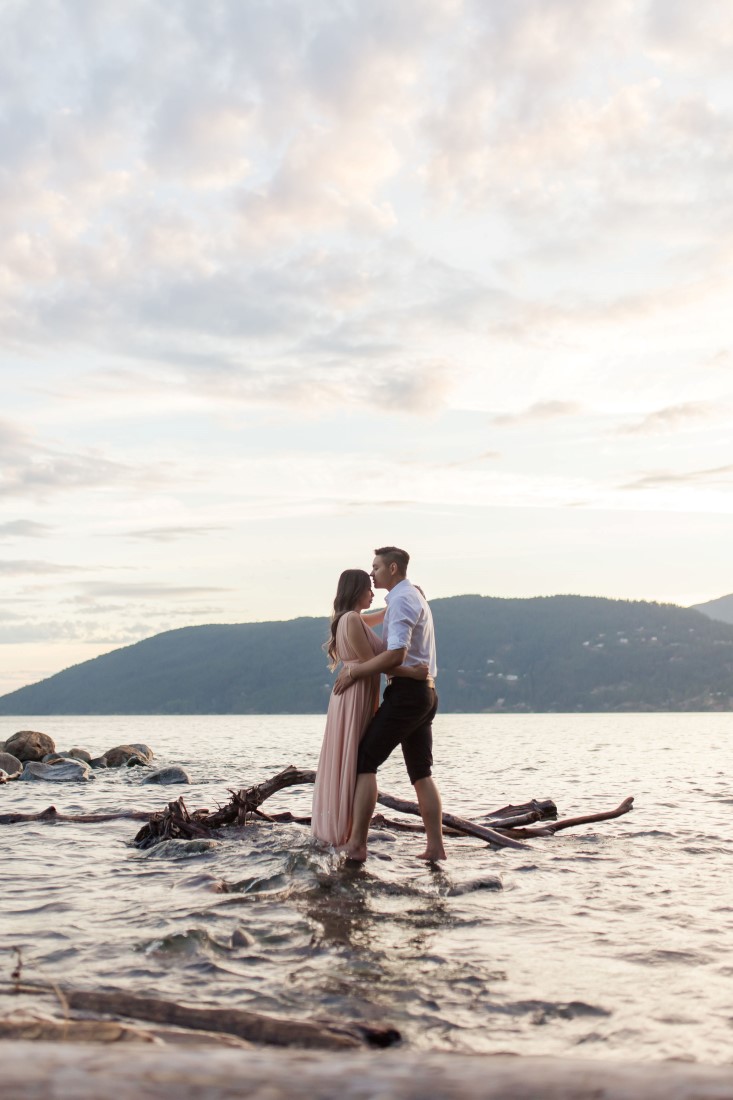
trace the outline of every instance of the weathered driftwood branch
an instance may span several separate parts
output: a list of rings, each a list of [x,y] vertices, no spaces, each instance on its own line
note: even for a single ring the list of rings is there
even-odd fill
[[[220,828],[245,824],[249,816],[272,822],[287,822],[310,825],[310,817],[294,815],[290,811],[268,814],[260,809],[261,804],[278,791],[291,786],[314,783],[316,772],[289,766],[260,784],[230,792],[231,800],[213,812],[203,808],[190,813],[182,797],[169,803],[162,812],[133,811],[69,815],[59,814],[53,805],[38,813],[28,814],[19,812],[0,815],[0,824],[34,821],[45,822],[104,822],[117,819],[142,820],[146,822],[133,841],[139,848],[146,848],[166,839],[194,839],[215,837]],[[613,819],[627,813],[633,806],[633,797],[628,797],[616,810],[557,820],[557,807],[552,800],[532,800],[524,804],[505,806],[484,816],[484,823],[477,823],[445,812],[442,817],[447,836],[459,835],[476,837],[498,847],[525,849],[522,840],[554,835],[557,831],[579,825]],[[379,792],[377,802],[407,815],[420,816],[417,803]],[[421,830],[422,826],[388,821],[389,827],[413,831]],[[381,814],[372,819],[376,826],[386,821]]]
[[[295,785],[315,782],[315,772],[311,770],[300,770],[289,764],[283,771],[263,782],[246,789],[230,791],[231,799],[226,805],[211,813],[205,808],[190,814],[182,798],[170,803],[164,811],[150,815],[148,824],[142,828],[133,841],[138,847],[145,848],[164,839],[179,838],[188,839],[209,836],[221,827],[245,824],[248,815],[253,815],[264,801],[279,790]]]
[[[557,816],[557,807],[553,800],[533,800],[523,804],[507,806],[497,811],[484,815],[484,823],[489,826],[503,829],[540,820],[555,820]]]
[[[372,817],[371,824],[371,828],[385,828],[403,832],[418,833],[425,834],[425,826],[421,823],[388,818],[381,814],[376,814]],[[444,827],[443,834],[447,837],[455,837],[465,835],[454,830]]]
[[[60,822],[93,823],[106,822],[118,819],[149,820],[151,815],[150,811],[140,811],[132,810],[107,813],[73,814],[70,815],[59,813],[53,804],[42,811],[34,813],[13,812],[0,815],[0,824],[13,824],[21,822],[36,822],[55,823]]]
[[[384,1048],[398,1043],[402,1039],[397,1029],[352,1022],[335,1024],[328,1021],[293,1020],[273,1017],[237,1008],[199,1007],[120,991],[112,992],[59,989],[32,983],[19,987],[21,992],[56,992],[65,1009],[101,1014],[213,1033],[224,1033],[258,1044],[328,1050],[348,1050],[367,1046]]]
[[[482,815],[485,822],[491,825],[498,825],[500,820],[505,822],[518,814],[522,814],[536,810],[542,818],[555,818],[557,814],[557,808],[553,800],[549,799],[541,800],[533,799],[528,802],[515,805],[511,804]]]
[[[442,816],[443,825],[466,835],[477,837],[497,846],[523,849],[527,847],[519,841],[496,830],[444,812]],[[377,800],[380,804],[407,814],[419,815],[420,811],[417,803],[404,800],[380,793]]]
[[[561,830],[585,824],[614,819],[624,815],[633,809],[634,797],[629,795],[615,810],[577,816],[550,823],[545,825],[523,829],[511,830],[518,836],[529,838],[535,836],[550,836]]]
[[[106,1020],[56,1019],[25,1014],[6,1017],[0,1017],[0,1040],[18,1040],[34,1041],[95,1042],[106,1043],[130,1041],[139,1042],[156,1042],[156,1036],[151,1032]]]
[[[291,764],[281,772],[262,783],[246,789],[231,792],[231,802],[212,814],[207,810],[198,810],[191,815],[182,798],[170,803],[162,813],[152,815],[148,823],[139,831],[133,842],[139,847],[146,848],[165,839],[179,838],[190,839],[208,836],[223,826],[244,824],[248,815],[259,814],[259,806],[271,795],[286,787],[315,782],[315,772],[298,770]],[[522,842],[491,828],[446,813],[442,816],[444,825],[465,835],[473,836],[500,847],[525,848]],[[407,814],[420,815],[418,803],[400,799],[380,792],[377,799],[378,803]],[[533,809],[533,820],[538,820],[542,813]]]

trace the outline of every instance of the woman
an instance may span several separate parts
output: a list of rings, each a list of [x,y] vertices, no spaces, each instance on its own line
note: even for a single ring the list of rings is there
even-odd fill
[[[380,677],[378,673],[373,676],[357,680],[343,695],[331,695],[327,714],[326,725],[314,790],[312,814],[312,834],[321,842],[338,847],[345,845],[351,831],[353,799],[359,742],[379,704]],[[343,571],[339,579],[332,612],[330,637],[325,647],[333,670],[340,661],[347,667],[372,658],[383,650],[383,644],[361,615],[367,612],[374,598],[369,574],[359,568]],[[427,667],[407,668],[401,666],[391,674],[423,679],[427,674]],[[382,622],[385,613],[383,609],[369,614],[369,622],[376,625]]]

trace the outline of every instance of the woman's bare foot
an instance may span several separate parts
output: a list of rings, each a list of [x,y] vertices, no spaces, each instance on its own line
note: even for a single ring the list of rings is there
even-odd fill
[[[347,860],[355,862],[365,862],[367,858],[367,849],[366,844],[362,846],[349,846],[346,848],[344,853]]]
[[[419,854],[417,858],[421,859],[428,862],[434,862],[445,861],[447,858],[444,847],[435,850],[431,849],[427,849],[423,852]]]

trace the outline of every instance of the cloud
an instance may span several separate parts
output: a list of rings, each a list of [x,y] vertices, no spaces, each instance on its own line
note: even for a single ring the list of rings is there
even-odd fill
[[[574,402],[558,400],[553,400],[536,403],[516,413],[510,414],[502,414],[492,417],[491,423],[495,426],[509,426],[527,423],[549,421],[580,415],[583,411],[582,407]]]
[[[0,522],[0,540],[6,540],[12,538],[44,538],[54,530],[50,525],[34,521],[24,520],[16,520],[14,521]]]
[[[113,598],[155,600],[181,599],[231,591],[228,587],[216,586],[180,585],[153,582],[133,583],[99,582],[92,581],[83,583],[82,588],[89,596],[97,598]]]
[[[733,34],[730,21],[730,10],[725,0],[701,0],[692,8],[683,0],[650,0],[645,11],[644,28],[650,50],[670,64],[683,69],[701,66],[706,74],[713,68],[721,67],[727,77],[733,57]]]
[[[733,484],[733,465],[726,465],[707,469],[678,472],[670,471],[646,474],[620,487],[625,490],[635,490],[651,488],[682,487],[703,485],[708,486],[723,486],[727,487]]]
[[[445,468],[459,468],[469,466],[479,462],[492,462],[501,458],[501,453],[493,450],[487,450],[477,455],[464,459],[444,464]]]
[[[165,543],[191,537],[197,537],[226,531],[231,529],[225,526],[199,526],[193,525],[183,526],[164,526],[132,530],[127,533],[128,538],[146,541],[148,540]]]
[[[161,463],[138,466],[110,457],[97,446],[75,451],[41,441],[41,431],[35,436],[18,425],[0,421],[0,500],[21,497],[35,498],[44,501],[62,492],[113,487],[124,489],[158,486],[173,476],[173,468]],[[86,398],[85,392],[75,393],[71,382],[67,379],[65,388],[56,395],[58,402],[57,417],[65,403],[71,406],[78,417],[78,407]],[[16,534],[22,533],[40,535],[45,525],[18,521],[22,526],[14,528]]]
[[[638,435],[656,434],[662,432],[676,431],[690,424],[695,425],[718,414],[720,411],[702,402],[689,402],[677,405],[669,406],[650,413],[640,421],[622,427],[618,429],[621,434]]]
[[[113,484],[130,483],[143,476],[132,468],[98,454],[66,454],[48,451],[40,447],[33,452],[15,455],[13,459],[5,463],[0,473],[0,497],[35,496],[44,499],[50,494],[62,491],[92,488]]]
[[[7,576],[40,575],[48,575],[84,571],[82,566],[60,564],[36,560],[0,560],[0,575]]]

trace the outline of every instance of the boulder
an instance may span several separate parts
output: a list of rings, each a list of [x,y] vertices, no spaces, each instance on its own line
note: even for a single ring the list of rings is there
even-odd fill
[[[159,769],[146,776],[143,780],[143,784],[151,784],[155,783],[163,785],[182,784],[190,784],[191,780],[188,774],[182,767],[176,766],[172,766]]]
[[[93,769],[105,769],[108,767],[107,760],[106,756],[102,755],[102,756],[94,758],[90,761],[90,764]]]
[[[5,751],[10,753],[23,763],[29,761],[41,761],[45,755],[55,752],[55,744],[52,738],[44,733],[36,731],[20,731],[5,742]]]
[[[145,744],[141,743],[132,743],[130,747],[132,747],[145,757],[147,763],[151,763],[154,756],[153,750]]]
[[[85,762],[68,759],[64,759],[54,764],[31,761],[26,763],[20,780],[28,782],[39,781],[66,782],[85,781],[94,778],[92,771]]]
[[[9,776],[13,776],[23,771],[23,763],[14,755],[8,752],[0,751],[0,768]]]
[[[69,750],[64,755],[69,758],[82,760],[87,763],[91,763],[92,758],[90,753],[86,750],[76,747],[74,747]]]
[[[128,744],[119,746],[106,751],[104,755],[107,761],[107,766],[111,768],[125,766],[144,766],[149,763],[149,759],[147,755],[142,752],[136,747]]]

